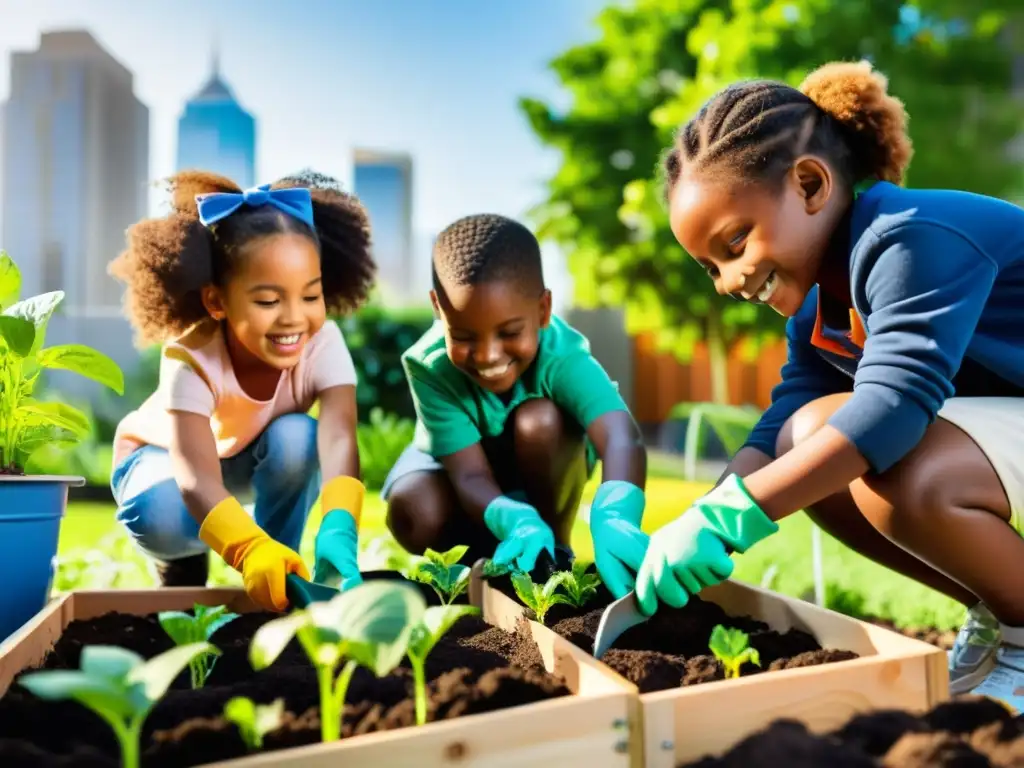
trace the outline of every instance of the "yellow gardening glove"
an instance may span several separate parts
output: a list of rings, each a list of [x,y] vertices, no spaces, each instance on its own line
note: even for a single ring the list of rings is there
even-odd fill
[[[285,588],[285,578],[288,573],[294,573],[309,580],[309,571],[298,553],[272,539],[253,521],[234,497],[228,497],[214,507],[205,518],[199,532],[200,539],[216,552],[233,568],[242,574],[245,591],[254,602],[268,610],[284,611],[288,606]]]

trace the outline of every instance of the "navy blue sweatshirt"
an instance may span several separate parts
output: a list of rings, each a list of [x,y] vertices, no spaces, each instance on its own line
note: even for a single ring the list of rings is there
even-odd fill
[[[849,220],[849,246],[840,249],[838,270],[846,286],[836,287],[820,278],[797,314],[787,322],[788,361],[782,368],[782,382],[773,390],[771,403],[745,443],[774,457],[776,438],[784,422],[800,407],[822,396],[852,390],[852,396],[828,421],[854,444],[876,473],[889,469],[919,442],[947,398],[954,396],[1024,396],[1024,209],[998,199],[960,191],[907,189],[881,181],[856,198]]]

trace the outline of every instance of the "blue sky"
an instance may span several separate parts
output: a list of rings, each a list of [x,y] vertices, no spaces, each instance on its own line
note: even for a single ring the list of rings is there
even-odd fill
[[[607,0],[219,0],[174,0],[0,0],[0,99],[6,99],[9,88],[9,51],[35,49],[43,29],[83,27],[135,74],[136,95],[150,108],[150,176],[155,179],[173,171],[177,120],[186,99],[203,85],[209,73],[211,45],[219,41],[223,74],[241,103],[258,118],[257,177],[267,181],[304,166],[313,166],[350,184],[350,152],[354,145],[409,151],[414,157],[415,230],[432,234],[459,216],[484,210],[519,217],[543,196],[543,181],[557,166],[557,155],[538,144],[516,105],[517,96],[528,94],[560,102],[564,98],[546,64],[559,51],[595,37],[594,17]]]

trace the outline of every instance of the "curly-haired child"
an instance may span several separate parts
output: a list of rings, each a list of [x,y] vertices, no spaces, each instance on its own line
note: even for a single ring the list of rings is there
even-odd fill
[[[1024,415],[1024,210],[1006,201],[961,191],[905,189],[901,186],[912,152],[902,103],[887,93],[887,80],[865,63],[829,63],[809,75],[799,89],[765,80],[735,84],[716,95],[683,127],[666,161],[671,228],[680,243],[707,271],[719,293],[768,305],[786,317],[789,358],[770,406],[730,465],[718,487],[653,535],[636,582],[643,610],[653,613],[659,598],[673,607],[732,573],[729,551],[743,552],[777,530],[777,520],[803,508],[825,530],[869,558],[964,603],[969,615],[948,658],[952,691],[991,695],[1021,709],[1024,678],[1024,475],[1019,458]]]
[[[542,551],[554,560],[556,543],[567,548],[583,490],[599,458],[603,465],[603,480],[590,507],[590,523],[597,567],[610,591],[620,597],[630,590],[648,538],[640,527],[645,501],[646,452],[638,428],[612,380],[591,353],[585,337],[551,312],[551,292],[545,287],[539,243],[524,225],[502,216],[485,214],[462,217],[440,233],[434,246],[432,303],[438,320],[402,357],[418,417],[415,441],[396,462],[381,492],[388,504],[388,524],[396,539],[411,552],[468,545],[467,560],[492,556],[496,564],[532,572]]]
[[[375,277],[367,215],[356,198],[343,192],[330,178],[309,172],[244,192],[226,178],[192,170],[170,178],[171,210],[166,217],[140,221],[128,230],[128,247],[111,265],[111,274],[127,283],[126,309],[141,341],[163,343],[158,389],[117,426],[112,482],[118,517],[141,549],[155,561],[163,586],[195,586],[207,583],[209,547],[241,574],[247,593],[263,608],[286,609],[285,578],[288,573],[310,576],[297,552],[311,506],[320,494],[323,515],[317,535],[314,579],[358,583],[357,529],[364,496],[356,439],[356,371],[340,330],[326,315],[352,311],[366,299]],[[255,497],[252,517],[240,503],[245,496]],[[318,419],[307,413],[319,402]]]

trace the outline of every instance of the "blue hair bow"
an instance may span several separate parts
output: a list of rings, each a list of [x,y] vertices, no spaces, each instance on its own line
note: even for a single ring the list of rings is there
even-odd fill
[[[215,193],[195,195],[201,224],[208,227],[232,214],[244,205],[253,208],[265,205],[270,205],[306,223],[311,229],[315,228],[310,190],[304,187],[286,188],[271,190],[269,183],[261,186],[248,189],[240,193]]]

